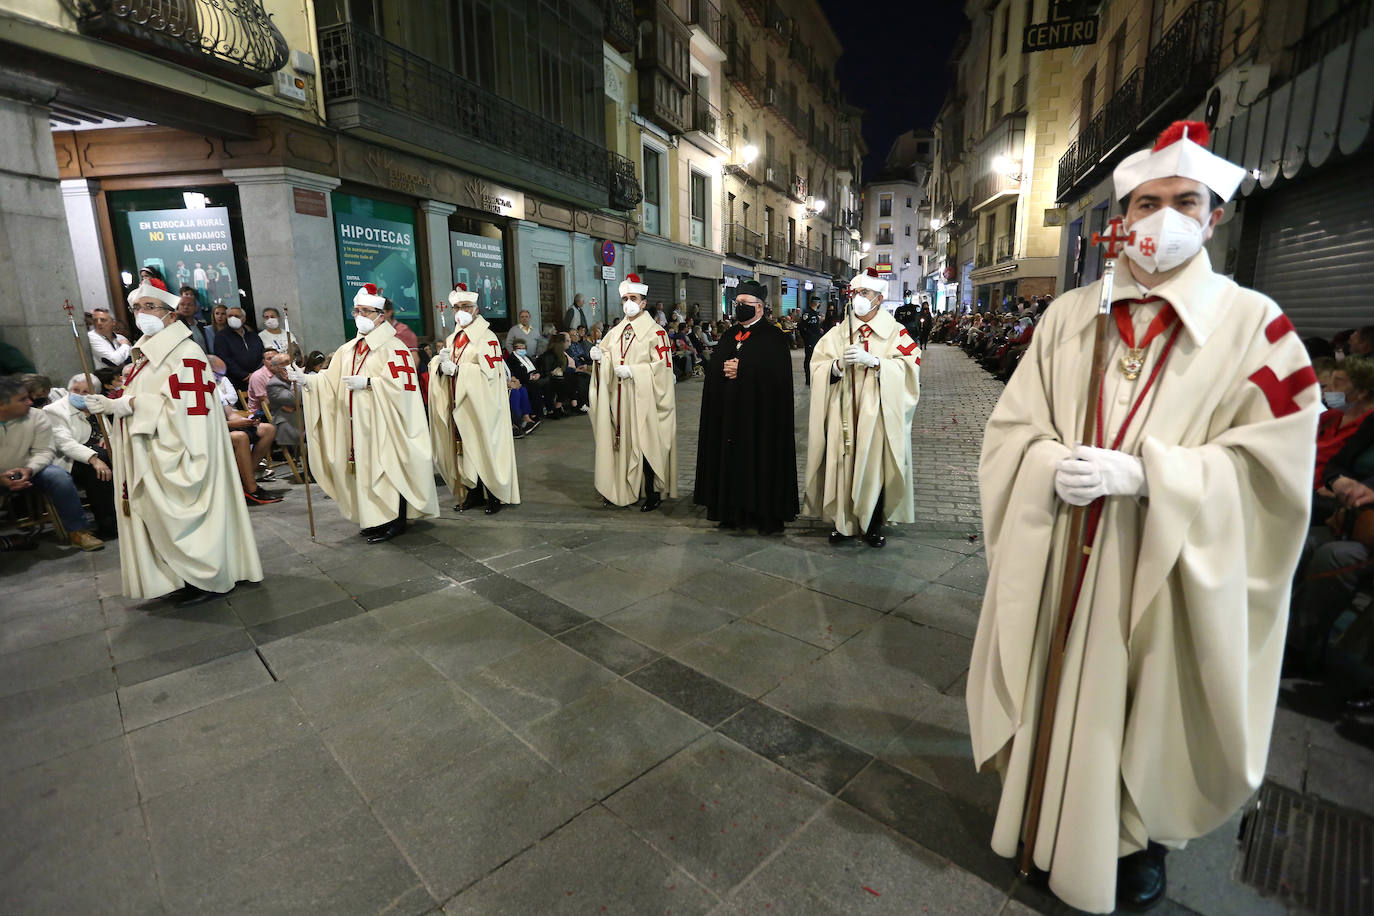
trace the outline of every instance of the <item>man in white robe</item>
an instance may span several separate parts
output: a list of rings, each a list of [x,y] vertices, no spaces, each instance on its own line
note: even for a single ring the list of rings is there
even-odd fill
[[[430,425],[435,463],[459,503],[454,508],[460,512],[486,503],[485,514],[496,514],[504,504],[517,504],[520,499],[509,404],[508,372],[498,339],[478,310],[477,293],[460,283],[449,296],[454,309],[455,329],[429,367],[429,395]]]
[[[808,368],[811,392],[804,513],[833,521],[830,543],[839,544],[861,533],[866,544],[879,549],[886,543],[881,531],[883,522],[914,522],[911,428],[919,393],[920,350],[917,343],[883,306],[888,284],[871,269],[857,275],[850,281],[852,321],[842,322],[829,330],[815,345]]]
[[[1004,782],[991,846],[1004,857],[1018,854],[1046,668],[1066,555],[1078,566],[1077,600],[1068,635],[1033,858],[1055,894],[1076,908],[1096,912],[1150,907],[1165,893],[1164,852],[1226,822],[1263,779],[1279,675],[1291,579],[1307,526],[1319,398],[1315,376],[1293,327],[1274,302],[1215,273],[1202,246],[1244,173],[1206,150],[1205,124],[1167,130],[1155,148],[1126,158],[1113,175],[1133,239],[1117,277],[1108,359],[1099,402],[1099,441],[1078,445],[1087,395],[1101,282],[1064,294],[1050,307],[988,423],[979,470],[989,575],[966,691],[976,766],[997,768]],[[1067,543],[1069,505],[1089,506],[1090,551]]]
[[[130,598],[156,598],[180,588],[178,607],[200,604],[232,591],[238,581],[262,581],[263,575],[230,444],[229,435],[205,352],[192,341],[189,330],[176,316],[177,296],[146,283],[129,294],[129,302],[144,338],[121,397],[114,399],[94,394],[84,396],[89,413],[109,415],[114,490],[121,505],[117,520],[123,593]]]
[[[337,348],[327,369],[310,375],[294,366],[288,367],[288,377],[305,389],[303,402],[311,472],[345,517],[358,524],[369,543],[380,543],[405,532],[408,512],[421,519],[439,515],[433,476],[432,448],[425,409],[419,390],[418,368],[408,347],[398,339],[394,328],[382,318],[385,301],[373,284],[366,284],[355,294],[353,314],[359,336]]]
[[[619,287],[625,317],[608,331],[598,346],[593,346],[589,354],[595,365],[588,398],[595,440],[595,486],[608,503],[625,507],[643,497],[642,512],[655,511],[661,504],[665,488],[669,497],[677,497],[677,464],[675,382],[671,359],[671,341],[645,309],[648,288],[636,274],[629,274]]]

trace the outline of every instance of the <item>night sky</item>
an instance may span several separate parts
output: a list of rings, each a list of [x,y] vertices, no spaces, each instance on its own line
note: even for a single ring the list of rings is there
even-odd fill
[[[864,110],[863,131],[869,150],[864,167],[866,176],[875,174],[882,166],[891,143],[902,133],[916,127],[930,128],[953,78],[946,66],[956,37],[966,21],[960,0],[900,0],[886,4],[852,0],[818,0],[844,49],[836,69],[841,89],[848,102]]]

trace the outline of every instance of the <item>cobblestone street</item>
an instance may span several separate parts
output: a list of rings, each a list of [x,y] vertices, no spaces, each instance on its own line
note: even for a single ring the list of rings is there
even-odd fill
[[[988,850],[997,778],[973,771],[962,692],[985,579],[975,476],[982,427],[1001,387],[954,347],[928,350],[916,426],[918,525],[896,527],[885,550],[829,546],[821,523],[802,519],[778,539],[717,531],[689,501],[701,381],[678,385],[682,495],[657,514],[603,508],[592,486],[591,445],[585,417],[549,422],[516,446],[525,503],[493,517],[455,514],[442,490],[443,517],[371,548],[316,490],[317,539],[310,540],[300,486],[281,503],[251,510],[267,580],[187,612],[120,598],[117,545],[86,555],[45,541],[39,552],[6,555],[0,577],[0,765],[5,778],[0,875],[4,913],[619,914],[768,913],[1019,914],[1067,912]],[[1373,755],[1328,722],[1282,709],[1270,774],[1283,783],[1368,812]],[[1170,857],[1169,896],[1157,914],[1273,914],[1284,908],[1232,880],[1236,821]],[[798,375],[798,437],[805,439],[805,391]]]

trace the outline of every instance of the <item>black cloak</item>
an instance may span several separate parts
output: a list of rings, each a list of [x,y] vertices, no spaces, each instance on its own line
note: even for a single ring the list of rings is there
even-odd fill
[[[792,369],[790,350],[785,333],[762,319],[747,329],[735,323],[716,345],[706,372],[701,405],[694,503],[706,506],[708,519],[732,526],[756,526],[763,530],[775,530],[798,514]],[[724,378],[724,362],[739,357],[737,379]]]

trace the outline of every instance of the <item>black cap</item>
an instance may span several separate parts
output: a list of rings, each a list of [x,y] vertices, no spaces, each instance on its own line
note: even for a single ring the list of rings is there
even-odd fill
[[[766,287],[757,281],[752,280],[742,280],[738,285],[736,289],[736,295],[746,295],[754,297],[766,303],[768,296],[768,292]]]

